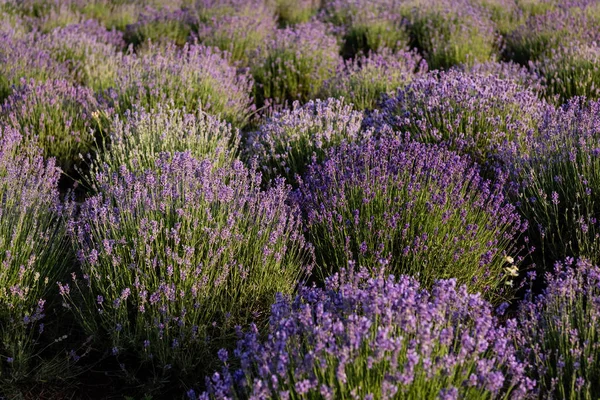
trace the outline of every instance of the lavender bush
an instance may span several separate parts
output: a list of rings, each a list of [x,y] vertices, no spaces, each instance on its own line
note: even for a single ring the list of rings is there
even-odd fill
[[[349,0],[335,0],[333,1],[326,1],[322,13],[322,18],[332,23],[340,28],[343,38],[342,55],[346,58],[352,58],[361,53],[377,52],[385,47],[394,50],[403,50],[408,46],[409,38],[406,28],[406,21],[403,17],[396,1],[392,0],[365,1]]]
[[[115,101],[115,107],[121,113],[137,104],[147,109],[151,109],[162,103],[172,101],[176,107],[192,110],[199,108],[237,125],[242,125],[247,119],[253,108],[251,94],[253,82],[250,76],[244,72],[239,73],[228,61],[228,55],[218,50],[199,45],[186,45],[180,49],[172,44],[163,49],[152,45],[148,51],[140,55],[128,54],[123,59],[123,66],[117,78],[116,87],[111,96]]]
[[[114,86],[118,72],[119,61],[121,57],[116,51],[125,47],[122,33],[108,30],[91,19],[82,24],[70,25],[64,28],[58,28],[38,39],[35,45],[45,51],[60,64],[67,66],[74,81],[98,91],[102,91]]]
[[[587,29],[586,25],[588,25],[585,18],[579,13],[573,13],[563,9],[552,9],[544,13],[531,15],[524,23],[518,26],[504,37],[504,56],[522,65],[527,65],[529,61],[535,61],[551,49],[557,47],[562,43],[569,42],[577,39],[582,40],[590,39],[591,30]]]
[[[321,0],[269,0],[274,4],[276,12],[280,25],[286,26],[309,22],[309,21],[317,12],[320,6]]]
[[[408,276],[368,279],[365,273],[335,275],[328,280],[325,289],[304,288],[293,301],[280,295],[272,308],[269,336],[263,339],[254,327],[240,338],[232,360],[241,360],[241,369],[235,370],[224,349],[220,354],[225,366],[222,373],[216,373],[206,379],[207,392],[197,396],[193,390],[188,392],[189,399],[232,399],[255,398],[284,399],[330,399],[353,398],[378,399],[404,398],[437,399],[481,398],[498,399],[506,398],[523,399],[535,386],[535,382],[525,376],[526,365],[519,359],[512,341],[514,326],[502,327],[492,314],[491,306],[477,294],[470,294],[465,286],[458,286],[455,280],[438,281],[430,291],[423,289],[415,279]]]
[[[353,104],[358,110],[374,109],[383,94],[391,94],[411,81],[415,75],[419,76],[426,72],[427,67],[426,62],[414,52],[399,51],[395,53],[388,49],[384,49],[377,53],[371,53],[367,56],[361,56],[354,59],[341,62],[335,75],[324,83],[322,91],[324,98],[331,97],[343,97]]]
[[[547,89],[546,93],[549,98],[558,97],[561,102],[565,102],[571,98],[577,96],[584,96],[593,99],[600,97],[600,48],[596,45],[577,45],[571,44],[568,46],[559,46],[558,48],[550,50],[548,54],[539,61],[533,64],[537,73],[544,77]]]
[[[122,32],[126,31],[128,26],[135,23],[142,10],[140,10],[140,5],[133,1],[96,0],[79,1],[75,6],[77,10],[88,18],[96,20],[108,29],[116,29]]]
[[[35,46],[38,37],[36,34],[32,34],[21,36],[16,35],[12,32],[4,32],[0,34],[0,101],[3,101],[12,93],[14,85],[18,85],[23,78],[31,79],[35,79],[41,82],[53,79],[70,79],[71,76],[67,66],[58,62],[47,52]]]
[[[422,77],[416,78],[404,88],[400,88],[395,95],[382,101],[380,112],[373,113],[368,122],[376,125],[387,124],[394,130],[410,133],[411,137],[417,141],[443,143],[460,153],[468,153],[483,164],[493,162],[497,154],[507,152],[519,152],[525,150],[547,106],[535,93],[522,87],[513,81],[503,80],[488,74],[471,74],[452,70],[447,72],[434,72]]]
[[[69,261],[69,248],[62,219],[63,208],[60,203],[57,183],[61,173],[52,159],[45,161],[39,149],[23,140],[18,131],[6,126],[0,126],[0,223],[0,331],[0,380],[4,390],[8,384],[30,378],[49,378],[43,374],[52,366],[41,360],[42,343],[52,342],[45,333],[45,324],[53,324],[46,317],[56,291],[55,282],[63,276]]]
[[[513,62],[493,62],[480,63],[469,66],[464,66],[461,68],[464,72],[475,75],[484,75],[493,76],[500,79],[513,81],[524,88],[533,92],[539,95],[543,94],[545,89],[544,80],[537,72],[532,71],[528,68]]]
[[[528,297],[520,306],[519,317],[521,334],[516,343],[526,356],[535,373],[542,391],[549,398],[574,399],[593,399],[600,389],[600,344],[599,340],[600,324],[600,310],[598,306],[600,299],[600,268],[583,259],[576,261],[568,257],[564,262],[556,263],[554,272],[546,275],[547,287],[541,295]]]
[[[319,93],[324,81],[332,77],[339,62],[338,46],[334,37],[328,35],[324,25],[316,22],[311,22],[277,31],[273,37],[267,40],[254,57],[256,61],[252,67],[252,72],[256,82],[256,101],[259,106],[263,106],[268,99],[272,100],[278,103],[298,101],[305,102],[313,98]]]
[[[155,43],[163,42],[168,43],[174,43],[182,47],[188,40],[193,29],[198,23],[189,9],[184,8],[172,10],[167,8],[155,9],[151,7],[147,7],[139,16],[136,22],[127,26],[125,33],[125,38],[128,43],[138,46],[145,43],[150,40]]]
[[[410,34],[414,45],[423,51],[426,61],[431,69],[445,68],[464,63],[471,64],[490,60],[495,52],[496,40],[493,24],[486,16],[484,10],[480,7],[475,6],[467,0],[423,0],[415,2],[408,13]]]
[[[294,102],[292,110],[285,110],[276,113],[261,126],[258,131],[250,133],[247,146],[248,158],[257,157],[260,166],[267,181],[279,176],[285,177],[288,182],[295,182],[297,175],[301,175],[313,158],[321,161],[324,157],[327,149],[335,146],[345,141],[354,141],[367,137],[369,133],[361,131],[362,114],[343,101],[331,98],[325,101],[315,100],[301,106],[298,102]]]
[[[94,133],[98,125],[96,115],[100,112],[101,107],[90,89],[72,84],[63,80],[50,81],[41,83],[33,81],[27,82],[23,80],[19,89],[8,98],[1,108],[3,121],[18,130],[24,137],[37,140],[46,157],[56,157],[57,163],[64,171],[69,171],[74,166],[80,155],[88,152],[94,142]]]
[[[600,183],[600,160],[598,151],[600,132],[600,104],[594,101],[589,102],[581,98],[574,98],[562,107],[547,113],[540,126],[538,139],[531,143],[530,151],[522,154],[511,161],[516,179],[519,183],[518,192],[518,205],[522,214],[532,223],[529,236],[539,247],[546,265],[552,266],[554,261],[572,257],[586,257],[594,263],[600,261],[600,227],[597,218],[599,211],[599,194],[596,189]]]
[[[203,0],[204,6],[201,12],[201,21],[197,34],[201,43],[210,46],[215,46],[230,53],[233,60],[242,61],[244,65],[248,64],[250,57],[257,49],[275,30],[276,26],[275,13],[263,0],[244,1],[240,0],[230,0],[224,3],[219,1],[215,5],[213,0]],[[227,10],[230,6],[233,10]]]
[[[147,111],[142,108],[126,111],[124,116],[114,116],[106,130],[109,134],[99,145],[99,151],[91,167],[91,182],[95,180],[95,175],[104,170],[110,178],[110,173],[116,173],[123,167],[130,171],[143,171],[155,169],[155,163],[160,153],[171,153],[189,151],[191,155],[199,159],[210,158],[213,167],[223,167],[233,162],[237,154],[240,137],[239,132],[226,123],[199,110],[194,113],[190,113],[167,104],[158,106],[157,110]]]
[[[264,320],[270,303],[276,292],[291,293],[309,267],[308,248],[304,242],[296,212],[285,204],[289,189],[281,182],[265,193],[259,189],[260,176],[236,160],[231,166],[217,168],[209,158],[200,162],[187,153],[160,154],[152,169],[144,172],[130,171],[124,166],[116,173],[99,173],[95,178],[101,191],[84,202],[77,218],[69,222],[69,232],[77,249],[80,269],[75,280],[61,284],[61,294],[86,333],[94,336],[96,343],[123,363],[128,359],[134,361],[122,367],[134,376],[137,368],[147,366],[155,378],[173,373],[179,379],[209,368],[214,360],[213,347],[225,345],[235,325]]]
[[[385,139],[380,141],[368,141],[355,146],[343,145],[323,163],[311,165],[300,185],[298,198],[306,218],[307,237],[315,247],[318,269],[321,279],[351,261],[379,268],[387,273],[416,275],[425,286],[431,286],[436,279],[456,278],[460,284],[466,284],[472,291],[480,291],[490,298],[509,295],[513,277],[517,273],[511,264],[519,262],[520,249],[515,242],[527,226],[503,195],[503,179],[493,184],[479,177],[479,169],[467,159],[440,147]]]

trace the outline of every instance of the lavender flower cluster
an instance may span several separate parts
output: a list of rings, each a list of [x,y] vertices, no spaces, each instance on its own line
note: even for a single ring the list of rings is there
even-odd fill
[[[37,359],[43,350],[46,323],[54,323],[46,317],[47,312],[55,313],[53,297],[56,280],[61,279],[68,266],[68,243],[63,222],[64,207],[59,200],[58,183],[60,172],[53,159],[46,161],[38,147],[25,141],[17,129],[0,124],[0,338],[0,380],[8,382],[26,377],[38,368]]]
[[[308,102],[305,106],[300,106],[299,102],[294,102],[291,110],[286,110],[275,115],[260,126],[259,130],[250,134],[247,146],[250,158],[256,157],[267,179],[271,180],[279,176],[285,177],[288,182],[295,182],[297,176],[302,175],[313,158],[320,161],[324,159],[326,150],[347,141],[358,141],[369,135],[361,130],[362,114],[342,100],[331,98],[323,101]]]
[[[298,199],[305,214],[309,240],[314,244],[320,274],[324,278],[353,261],[375,268],[373,272],[418,275],[421,282],[430,285],[437,279],[453,277],[473,290],[485,292],[491,297],[506,295],[512,282],[511,265],[506,258],[517,259],[519,251],[516,240],[527,226],[502,194],[503,181],[492,184],[480,177],[478,168],[473,166],[470,161],[440,147],[387,139],[379,141],[368,141],[355,145],[344,145],[332,153],[324,163],[311,165],[300,185]]]
[[[193,389],[187,393],[190,399],[227,399],[240,398],[263,399],[415,398],[429,399],[496,398],[524,398],[535,386],[535,382],[526,376],[527,366],[520,358],[512,340],[517,326],[512,322],[503,327],[493,315],[491,306],[478,295],[471,294],[454,280],[439,280],[430,291],[423,289],[415,279],[407,276],[370,278],[368,273],[350,271],[337,274],[328,279],[325,288],[303,288],[293,301],[280,295],[272,307],[268,338],[262,339],[255,326],[242,335],[233,354],[242,361],[239,371],[230,365],[227,350],[219,353],[225,365],[223,371],[206,378],[207,391],[197,396]]]
[[[192,373],[210,367],[210,349],[225,338],[235,325],[264,319],[272,298],[279,292],[290,293],[311,267],[310,251],[301,235],[299,217],[286,203],[289,189],[281,181],[265,193],[259,189],[260,176],[238,161],[219,169],[210,159],[197,160],[188,153],[160,154],[154,162],[154,168],[143,171],[130,170],[124,165],[117,171],[99,172],[95,177],[99,193],[87,199],[76,216],[69,221],[68,229],[77,249],[80,271],[73,274],[73,279],[59,284],[61,296],[86,332],[115,356],[133,354],[139,363],[150,363],[160,370]]]
[[[434,72],[415,79],[403,88],[398,89],[395,95],[383,99],[378,109],[368,118],[368,125],[379,126],[383,131],[407,132],[413,140],[429,143],[442,143],[459,152],[469,154],[482,163],[488,163],[500,153],[525,151],[547,105],[533,92],[513,81],[501,79],[495,75],[474,73],[466,73],[456,70],[446,72]]]
[[[251,94],[253,82],[251,77],[245,72],[240,72],[228,62],[228,54],[212,48],[194,44],[178,48],[173,43],[163,48],[156,45],[150,46],[150,50],[141,54],[127,54],[123,58],[116,81],[116,87],[107,95],[114,100],[114,105],[121,113],[137,104],[151,109],[160,103],[172,102],[178,107],[185,107],[191,110],[199,107],[232,123],[241,124],[246,121],[253,109]]]

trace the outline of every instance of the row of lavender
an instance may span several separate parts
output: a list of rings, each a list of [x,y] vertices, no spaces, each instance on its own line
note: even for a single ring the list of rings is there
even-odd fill
[[[87,86],[113,100],[116,108],[128,108],[134,100],[148,102],[166,96],[191,109],[198,103],[234,123],[244,124],[255,107],[288,101],[344,96],[355,98],[359,108],[373,108],[381,93],[406,82],[415,70],[447,68],[458,65],[469,66],[495,60],[511,60],[527,68],[540,79],[545,96],[563,101],[578,94],[597,98],[600,73],[597,68],[599,54],[600,8],[594,0],[417,0],[325,1],[253,0],[203,1],[143,7],[134,1],[23,0],[15,5],[11,0],[0,5],[3,18],[1,56],[12,62],[1,71],[0,96],[6,97],[22,77],[41,79],[64,79]],[[193,80],[199,76],[209,77],[218,82],[199,86]],[[233,77],[230,65],[246,70]],[[153,84],[156,76],[161,76],[163,85],[157,89]],[[221,49],[210,51],[198,45]],[[231,96],[225,103],[223,92]]]
[[[595,96],[596,67],[595,55],[596,5],[592,2],[412,2],[206,2],[151,9],[132,3],[27,1],[2,3],[0,94],[4,98],[0,118],[0,243],[0,378],[4,386],[18,392],[34,383],[75,377],[90,368],[113,374],[142,392],[185,393],[191,398],[593,398],[600,382],[600,351],[598,344],[600,286],[598,216],[600,103],[573,95]],[[79,187],[64,198],[65,175],[76,178]],[[487,62],[497,54],[525,65]],[[426,72],[430,69],[459,65],[455,70]],[[300,100],[287,109],[285,101]]]

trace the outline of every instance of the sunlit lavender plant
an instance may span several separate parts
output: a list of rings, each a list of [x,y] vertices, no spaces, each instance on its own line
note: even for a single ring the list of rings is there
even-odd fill
[[[541,253],[540,267],[553,265],[556,260],[561,260],[567,257],[586,257],[594,263],[600,261],[600,222],[597,217],[600,212],[600,193],[597,189],[600,185],[600,103],[576,97],[563,106],[553,111],[548,111],[540,125],[538,138],[530,144],[530,150],[519,155],[507,163],[512,166],[515,179],[519,184],[517,197],[520,211],[530,222],[530,231],[528,235]]]
[[[600,390],[600,317],[600,269],[583,258],[575,262],[572,258],[568,258],[563,262],[557,262],[553,273],[546,274],[547,287],[540,296],[529,295],[520,305],[519,316],[521,334],[516,342],[535,372],[542,393],[548,398],[557,398],[574,400],[595,398]]]
[[[413,139],[423,142],[443,143],[460,153],[470,154],[476,161],[489,164],[495,162],[495,156],[500,153],[524,151],[545,109],[549,106],[537,97],[535,93],[510,80],[503,80],[488,74],[473,74],[452,70],[447,72],[434,72],[422,77],[416,78],[404,88],[399,89],[395,95],[384,100],[381,105],[381,111],[373,113],[367,122],[377,125],[382,121],[396,131],[409,133]]]
[[[124,116],[114,116],[106,128],[107,135],[98,146],[99,150],[91,167],[91,179],[93,184],[95,175],[103,171],[110,177],[110,173],[116,173],[123,167],[130,171],[144,171],[155,168],[155,163],[160,153],[171,153],[189,151],[191,155],[199,159],[210,158],[214,167],[223,167],[233,162],[237,154],[240,137],[239,131],[233,129],[231,125],[201,111],[191,113],[174,107],[168,103],[148,112],[142,108],[126,111]]]
[[[541,14],[532,15],[522,24],[518,26],[512,31],[506,34],[504,38],[504,56],[522,65],[527,65],[529,61],[536,61],[552,48],[557,48],[560,44],[568,41],[592,39],[589,35],[593,32],[588,29],[586,18],[580,13],[573,13],[563,9],[552,9]]]
[[[144,11],[141,12],[136,22],[127,26],[125,33],[125,40],[129,43],[138,46],[145,43],[150,40],[155,43],[174,43],[182,47],[188,40],[191,33],[198,23],[193,13],[188,9],[177,9],[173,10],[166,8],[155,9],[151,7],[147,7]]]
[[[97,91],[102,91],[114,86],[121,56],[117,51],[125,48],[122,32],[109,31],[93,20],[89,20],[84,23],[56,29],[45,35],[38,38],[36,45],[45,51],[59,63],[66,65],[72,75],[72,79]]]
[[[584,96],[590,99],[597,99],[600,95],[600,48],[596,44],[588,45],[582,44],[578,45],[572,43],[551,50],[537,62],[533,64],[537,73],[544,77],[547,96],[551,99],[556,96],[562,103],[576,96]]]
[[[307,238],[314,245],[317,258],[317,276],[322,279],[352,261],[375,268],[372,273],[378,273],[380,269],[386,273],[415,275],[428,288],[437,279],[456,278],[459,283],[496,301],[501,297],[510,297],[512,279],[519,272],[511,269],[513,261],[519,264],[520,248],[516,241],[527,226],[503,194],[505,180],[501,177],[493,184],[481,178],[479,168],[473,165],[468,158],[460,156],[441,147],[413,142],[407,143],[389,139],[371,140],[355,145],[343,145],[332,153],[324,163],[311,165],[300,184],[298,198],[306,219]]]
[[[71,79],[70,72],[66,65],[58,62],[46,51],[35,46],[39,36],[38,34],[16,35],[12,32],[4,32],[0,34],[0,101],[4,101],[12,92],[14,86],[19,84],[22,78],[35,79],[41,82],[53,79]]]
[[[295,211],[286,204],[289,189],[281,181],[268,191],[260,191],[260,176],[237,160],[230,166],[219,168],[209,159],[199,161],[187,153],[159,154],[152,170],[131,172],[124,166],[116,173],[99,173],[95,178],[100,192],[84,202],[78,216],[69,223],[69,232],[77,249],[80,268],[75,280],[62,283],[61,294],[85,332],[94,336],[96,344],[122,363],[125,370],[134,375],[140,366],[147,366],[155,377],[172,374],[183,379],[210,368],[215,360],[214,349],[227,344],[235,325],[256,321],[260,324],[266,321],[269,305],[277,292],[291,293],[309,268],[311,262]]]
[[[272,100],[278,103],[298,101],[305,102],[314,98],[320,91],[324,81],[332,77],[339,62],[338,47],[336,39],[328,34],[326,28],[323,24],[315,22],[309,22],[277,31],[275,35],[267,40],[254,57],[255,61],[252,67],[252,72],[256,82],[256,101],[259,106],[263,106],[268,99]]]
[[[102,109],[91,90],[85,87],[73,85],[67,81],[61,80],[49,81],[41,83],[23,80],[17,91],[7,98],[6,102],[2,106],[2,120],[19,131],[22,135],[30,140],[36,140],[47,157],[56,157],[58,165],[65,171],[69,171],[78,160],[80,154],[85,154],[90,150],[93,143],[95,130],[98,126],[95,116]]]
[[[123,58],[123,66],[117,78],[115,90],[111,94],[117,110],[122,114],[136,104],[150,110],[162,103],[172,101],[175,107],[191,110],[201,108],[208,113],[218,116],[236,125],[241,125],[246,121],[253,109],[251,94],[253,83],[252,78],[244,71],[240,72],[228,62],[228,55],[218,50],[199,45],[186,45],[181,49],[172,44],[164,48],[152,46],[141,55],[129,54]]]
[[[438,280],[430,291],[424,290],[414,278],[405,276],[368,279],[364,273],[342,273],[328,279],[325,289],[304,288],[293,301],[280,295],[272,307],[269,337],[261,337],[255,327],[242,334],[232,358],[225,349],[220,352],[224,367],[222,372],[206,377],[207,392],[197,395],[192,389],[187,393],[191,400],[260,398],[265,399],[339,399],[348,398],[381,399],[523,399],[532,393],[536,382],[525,376],[526,365],[518,358],[518,352],[512,341],[514,325],[503,327],[492,314],[492,307],[478,294],[472,294],[453,280]],[[239,361],[242,368],[234,367]]]
[[[308,22],[319,11],[321,0],[267,0],[267,2],[274,3],[274,5],[280,25],[285,26]]]
[[[367,56],[362,55],[352,60],[347,60],[340,62],[336,74],[324,83],[322,91],[323,98],[332,97],[338,98],[342,97],[355,106],[358,110],[373,109],[384,94],[392,94],[399,88],[404,86],[416,76],[422,75],[427,69],[427,63],[415,52],[402,51],[394,52],[388,49],[384,49],[377,53],[371,53]]]
[[[75,6],[80,13],[99,22],[108,29],[116,29],[123,32],[126,31],[128,25],[134,24],[142,10],[140,4],[133,1],[96,0],[86,0],[84,1],[79,1]],[[149,2],[143,2],[147,5]]]
[[[504,80],[514,81],[520,85],[525,89],[532,91],[540,96],[544,94],[545,87],[543,77],[539,75],[536,71],[532,71],[528,68],[513,62],[502,62],[490,61],[492,62],[480,63],[469,66],[462,66],[462,71],[475,75],[489,75]]]
[[[318,100],[309,102],[302,107],[298,102],[294,102],[291,110],[284,110],[275,114],[259,127],[258,131],[249,133],[247,148],[248,158],[257,157],[266,182],[278,176],[285,177],[290,184],[296,181],[296,175],[301,175],[314,158],[319,161],[323,159],[328,148],[334,147],[345,141],[354,141],[369,136],[361,130],[362,114],[341,100],[331,98],[324,101]]]
[[[276,30],[275,12],[262,0],[245,1],[239,0],[230,0],[226,2],[215,2],[211,0],[203,0],[204,5],[200,13],[200,23],[197,33],[199,41],[208,46],[215,46],[230,53],[233,60],[238,60],[248,65],[250,55]],[[227,7],[233,10],[222,10]]]
[[[405,50],[409,42],[409,37],[406,27],[406,21],[402,14],[397,0],[372,0],[368,1],[352,0],[336,0],[324,2],[321,18],[332,23],[341,29],[344,43],[341,54],[346,58],[352,58],[361,53],[377,52],[382,49],[387,48],[394,50]]]
[[[413,44],[423,52],[430,69],[448,68],[460,64],[469,64],[488,61],[493,57],[497,43],[494,27],[483,8],[478,7],[467,0],[419,0],[408,10],[409,28]]]
[[[4,389],[6,384],[35,376],[41,378],[44,371],[49,365],[40,358],[43,343],[52,343],[52,338],[45,341],[44,325],[54,323],[46,318],[46,312],[54,306],[52,297],[58,295],[55,282],[62,278],[69,261],[70,248],[62,218],[63,208],[61,204],[57,185],[60,173],[53,159],[45,161],[40,150],[30,143],[24,141],[17,130],[3,125],[0,129],[0,325],[0,381]]]

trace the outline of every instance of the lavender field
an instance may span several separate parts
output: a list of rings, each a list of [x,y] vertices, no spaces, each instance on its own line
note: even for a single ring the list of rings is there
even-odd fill
[[[0,399],[375,400],[600,399],[600,0],[0,0]]]

